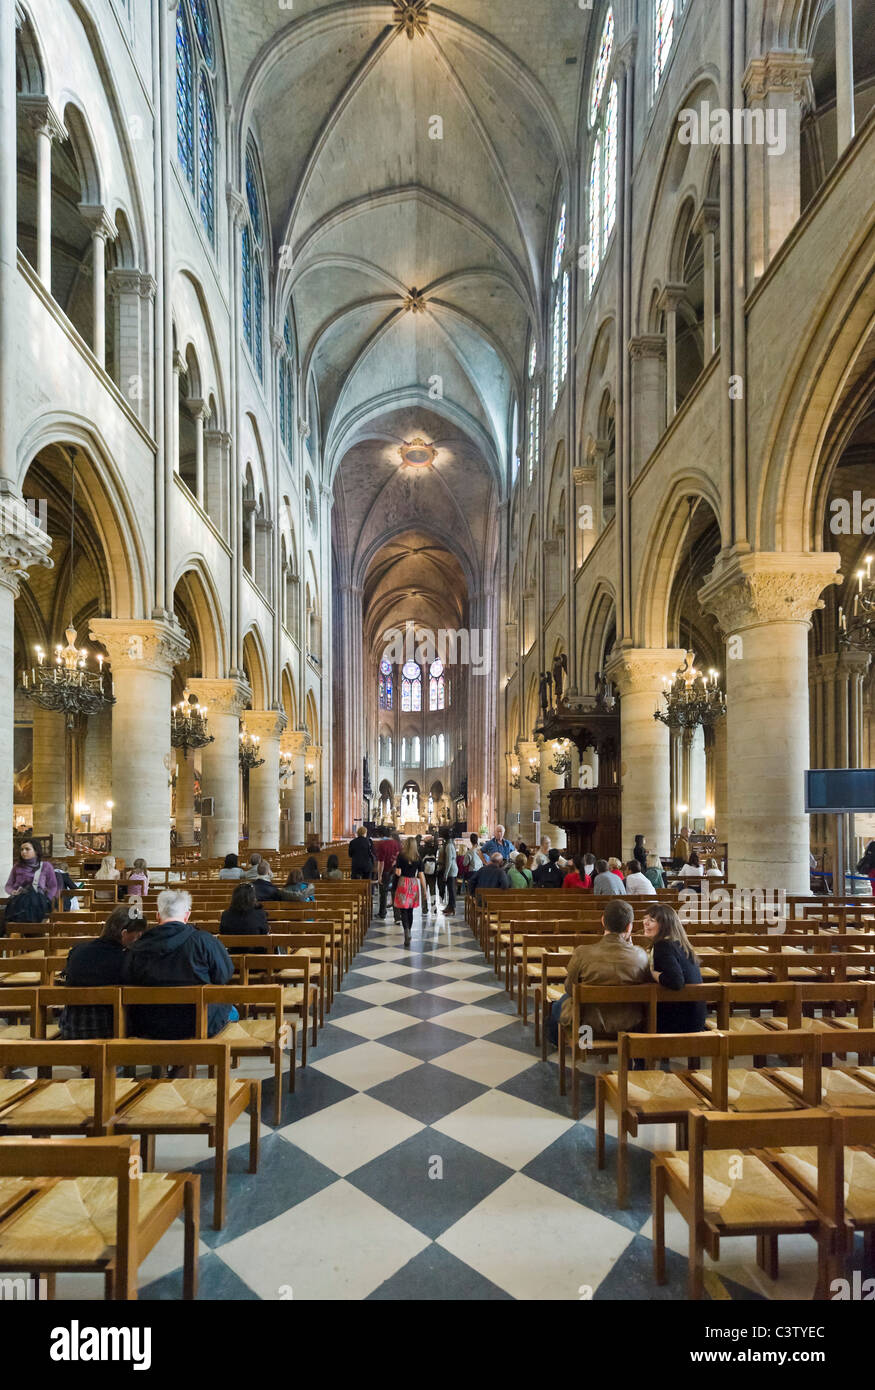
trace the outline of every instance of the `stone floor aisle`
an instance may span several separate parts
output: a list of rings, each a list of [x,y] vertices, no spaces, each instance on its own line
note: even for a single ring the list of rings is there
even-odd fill
[[[158,1143],[158,1167],[196,1167],[204,1174],[200,1297],[219,1299],[627,1299],[685,1298],[686,1226],[668,1209],[669,1285],[657,1289],[651,1275],[649,1152],[673,1144],[673,1131],[646,1129],[631,1153],[631,1207],[616,1210],[612,1140],[604,1173],[595,1170],[592,1077],[583,1080],[583,1120],[574,1125],[557,1088],[555,1062],[542,1063],[503,988],[461,917],[417,918],[410,950],[394,922],[375,920],[292,1097],[285,1095],[281,1126],[264,1123],[260,1170],[254,1177],[246,1173],[246,1121],[237,1126],[230,1164],[227,1226],[219,1233],[210,1228],[211,1176],[200,1142],[182,1138]],[[715,1298],[810,1297],[814,1247],[803,1237],[782,1244],[782,1280],[771,1288],[755,1264],[753,1242],[727,1243],[718,1275],[709,1267],[708,1290]],[[179,1298],[181,1290],[181,1237],[174,1231],[141,1270],[141,1298]],[[265,1079],[263,1113],[272,1116],[272,1078]]]

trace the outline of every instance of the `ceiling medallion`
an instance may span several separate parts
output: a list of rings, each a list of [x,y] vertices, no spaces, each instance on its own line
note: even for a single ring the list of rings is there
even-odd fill
[[[414,286],[410,290],[404,301],[404,309],[416,313],[425,312],[426,308],[426,302],[423,291]]]
[[[394,8],[394,23],[398,31],[406,34],[409,40],[413,40],[417,35],[422,36],[426,33],[428,26],[428,14],[427,10],[428,0],[396,0]]]
[[[408,465],[420,467],[431,464],[437,455],[437,450],[423,439],[418,437],[412,441],[404,443],[398,451],[403,463]]]

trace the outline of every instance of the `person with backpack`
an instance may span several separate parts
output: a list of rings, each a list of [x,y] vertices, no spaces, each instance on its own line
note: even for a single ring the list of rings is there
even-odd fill
[[[394,873],[395,883],[394,900],[394,909],[399,916],[404,933],[404,945],[409,948],[415,908],[421,904],[420,892],[426,893],[426,879],[415,838],[410,837],[406,842],[396,862]]]
[[[438,864],[437,855],[432,837],[428,834],[423,841],[420,849],[422,869],[425,878],[427,911],[431,915],[433,902],[436,911],[438,899],[436,882]]]
[[[4,888],[10,899],[6,905],[4,919],[6,925],[21,922],[43,922],[48,918],[53,900],[58,896],[60,889],[54,869],[50,861],[42,859],[38,842],[32,839],[23,839],[20,844],[18,857]]]
[[[485,860],[479,846],[479,836],[475,833],[470,833],[470,847],[464,855],[464,865],[467,879],[471,877],[482,869],[485,865]]]
[[[438,886],[443,900],[444,889],[446,893],[446,911],[448,916],[454,916],[456,909],[456,879],[458,874],[457,851],[453,836],[442,843],[438,867]]]
[[[562,887],[564,876],[563,872],[559,865],[560,854],[558,849],[551,848],[548,853],[547,862],[536,869],[533,874],[533,880],[536,887],[553,889]]]

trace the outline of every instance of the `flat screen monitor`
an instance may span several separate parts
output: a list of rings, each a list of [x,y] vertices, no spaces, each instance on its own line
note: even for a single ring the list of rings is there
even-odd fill
[[[827,770],[808,770],[805,775],[805,810],[809,813],[875,812],[875,769],[832,769]]]

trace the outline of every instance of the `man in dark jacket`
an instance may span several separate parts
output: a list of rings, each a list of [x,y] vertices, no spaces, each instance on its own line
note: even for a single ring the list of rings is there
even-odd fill
[[[543,864],[533,872],[533,883],[540,888],[561,888],[564,879],[564,875],[558,864],[560,856],[559,850],[554,848],[549,850],[547,863]]]
[[[388,893],[394,877],[394,870],[401,848],[400,839],[396,833],[376,841],[375,852],[379,873],[379,907],[378,918],[386,919]]]
[[[509,889],[510,883],[505,869],[502,855],[497,851],[490,858],[488,863],[474,875],[470,881],[473,891],[497,888],[502,889]]]
[[[123,983],[128,986],[149,987],[195,986],[205,984],[225,985],[231,981],[234,970],[229,952],[211,933],[198,930],[189,924],[192,902],[190,894],[181,890],[171,889],[159,894],[157,902],[157,926],[149,928],[124,956]],[[189,1006],[131,1006],[128,1012],[128,1032],[130,1036],[170,1039],[194,1038],[196,1030],[195,1011]],[[231,1006],[211,1004],[208,1011],[208,1035],[213,1036],[224,1028],[231,1016]]]
[[[121,987],[126,950],[140,938],[146,926],[139,909],[139,897],[117,906],[109,916],[100,937],[82,942],[70,949],[65,968],[65,986],[69,988]],[[60,1021],[60,1038],[65,1039],[108,1038],[113,1036],[113,1012],[111,1007],[103,1005],[76,1005],[64,1007]]]
[[[367,828],[362,824],[358,829],[355,838],[349,843],[348,850],[351,863],[351,879],[371,879],[376,861],[373,843],[367,833]]]

